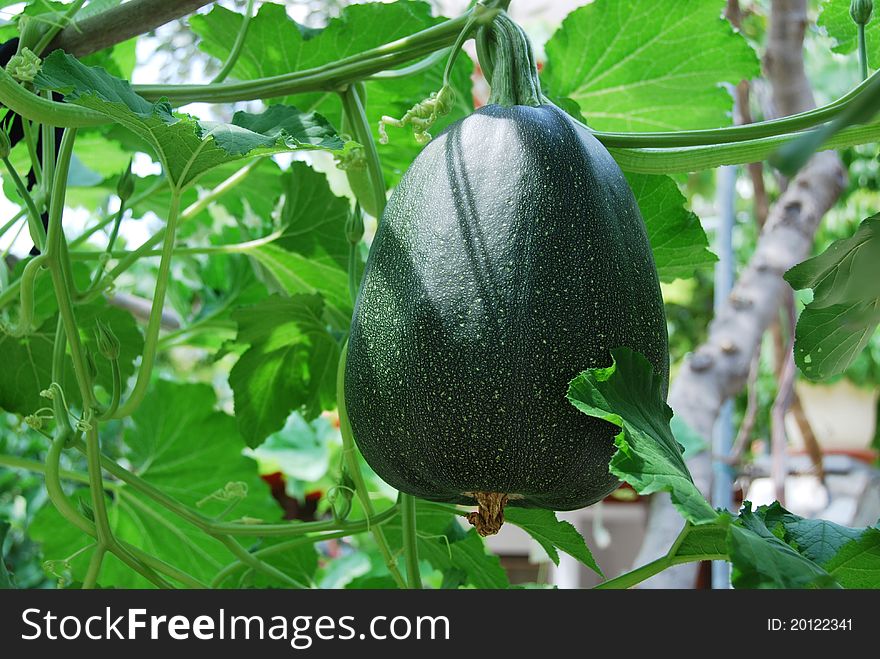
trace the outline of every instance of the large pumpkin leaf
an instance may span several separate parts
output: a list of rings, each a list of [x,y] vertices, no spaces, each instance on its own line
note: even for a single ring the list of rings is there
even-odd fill
[[[281,510],[270,497],[268,488],[258,477],[255,463],[242,455],[243,444],[233,418],[215,410],[216,397],[208,385],[177,384],[159,380],[133,417],[133,426],[124,433],[132,469],[143,479],[167,495],[210,516],[221,514],[230,502],[217,495],[230,483],[245,483],[248,495],[233,507],[227,520],[247,517],[272,522],[280,521]],[[228,550],[216,540],[126,485],[110,480],[112,496],[106,499],[113,532],[119,539],[133,544],[208,583],[221,568],[235,560]],[[63,560],[92,541],[60,517],[53,507],[47,506],[38,513],[30,528],[31,536],[41,543],[46,559]],[[99,576],[99,584],[117,587],[148,587],[148,582],[112,557],[108,557]],[[82,581],[90,554],[85,552],[70,561],[71,578]],[[308,574],[291,574],[293,578],[306,584],[312,576]],[[88,491],[80,490],[74,496],[89,501]]]
[[[798,320],[794,352],[797,365],[807,377],[815,379],[826,378],[843,372],[866,346],[880,323],[880,214],[863,220],[853,237],[834,242],[825,252],[795,266],[784,275],[794,289],[813,288],[814,300],[806,306]]]
[[[716,261],[717,257],[707,249],[708,241],[698,217],[685,206],[686,200],[673,179],[667,176],[659,176],[627,173],[626,178],[637,200],[646,228],[660,279],[667,282],[675,279],[692,277],[697,269],[707,267]]]
[[[281,429],[291,412],[300,410],[307,419],[315,418],[322,410],[334,408],[336,401],[336,373],[340,351],[338,343],[330,333],[324,315],[324,303],[319,295],[297,295],[287,298],[275,295],[253,306],[240,309],[232,315],[238,324],[237,343],[249,346],[232,369],[228,378],[235,397],[236,422],[249,447],[257,447],[269,435]]]
[[[760,508],[755,512],[762,517],[766,526],[772,530],[779,529],[783,540],[805,557],[822,567],[844,588],[880,588],[880,528],[857,528],[845,527],[822,519],[806,519],[791,513],[775,502],[769,506]]]
[[[294,22],[281,4],[263,3],[251,22],[240,56],[231,73],[232,77],[244,80],[289,73],[314,67],[388,43],[439,23],[443,18],[432,17],[430,4],[403,0],[392,3],[374,3],[348,6],[322,30],[311,30]],[[381,116],[401,117],[409,108],[441,87],[445,58],[422,72],[401,78],[366,81],[366,111],[374,133],[374,138],[378,138],[378,123]],[[217,5],[209,13],[191,17],[191,27],[201,38],[199,47],[222,62],[228,57],[232,43],[228,35],[238,33],[243,16]],[[414,140],[409,130],[393,130],[389,144],[378,146],[388,186],[393,185],[421,148]],[[459,57],[452,73],[451,83],[456,92],[455,106],[451,113],[437,122],[433,134],[472,111],[471,80],[472,65],[468,57]],[[305,110],[320,112],[338,127],[342,125],[342,106],[337,94],[319,92],[268,101],[292,104]]]
[[[777,504],[754,510],[747,501],[735,520],[726,512],[715,512],[693,484],[669,425],[672,414],[659,395],[659,388],[647,360],[629,349],[612,350],[613,365],[605,369],[589,369],[573,380],[569,390],[569,400],[583,412],[618,425],[623,430],[615,439],[618,449],[611,461],[610,470],[641,493],[668,491],[675,506],[689,523],[670,557],[683,561],[727,557],[734,565],[733,584],[739,588],[860,588],[880,586],[880,528],[852,529],[821,520],[807,520],[790,513]]]
[[[505,511],[505,521],[520,527],[538,542],[555,564],[559,565],[559,556],[558,549],[564,551],[582,563],[601,576],[602,572],[592,555],[583,537],[571,523],[557,519],[555,512],[547,510],[509,507]]]
[[[248,249],[247,253],[258,261],[280,290],[289,295],[320,293],[333,316],[334,325],[341,331],[346,331],[351,314],[352,304],[348,281],[348,263],[349,243],[345,234],[345,223],[351,211],[349,201],[333,194],[326,177],[304,163],[294,162],[281,179],[281,187],[285,200],[281,212],[281,236],[271,243]],[[355,267],[361,268],[359,260]]]
[[[654,0],[597,0],[570,13],[546,45],[547,63],[543,77],[553,97],[565,97],[575,101],[593,129],[613,131],[660,131],[719,127],[731,123],[732,97],[721,85],[761,75],[758,59],[747,43],[722,16],[724,0],[666,0],[660,5]]]
[[[613,363],[611,367],[590,369],[573,379],[569,386],[568,399],[578,409],[587,415],[606,420],[622,429],[615,439],[618,449],[610,462],[610,471],[643,494],[665,491],[670,493],[674,505],[688,521],[697,524],[715,521],[718,516],[695,485],[682,457],[682,449],[673,436],[670,426],[672,411],[660,395],[661,382],[655,376],[649,363],[643,356],[625,347],[611,350]]]
[[[830,588],[839,587],[825,570],[775,535],[767,525],[760,512],[754,513],[747,502],[740,514],[740,524],[732,524],[729,528],[729,554],[734,567],[732,582],[736,588]]]
[[[321,294],[332,312],[335,326],[347,325],[351,310],[351,301],[348,289],[348,274],[340,268],[335,263],[317,260],[313,260],[310,256],[297,252],[288,251],[273,244],[266,244],[248,251],[272,276],[282,291],[288,295],[307,294]]]
[[[35,332],[22,337],[16,337],[0,332],[0,351],[11,366],[0,371],[0,409],[23,415],[31,414],[50,403],[39,395],[41,391],[47,389],[52,382],[52,355],[57,325],[57,314],[46,320]],[[96,338],[94,332],[99,322],[108,327],[120,341],[120,353],[118,362],[123,382],[134,373],[134,362],[142,354],[143,340],[139,326],[132,315],[127,311],[107,305],[103,300],[76,307],[76,315],[83,347],[93,356],[97,371],[94,381],[108,392],[112,390],[112,368],[109,362],[98,353]],[[79,400],[77,381],[74,376],[71,359],[66,358],[64,376],[61,384],[71,401]]]
[[[351,211],[349,200],[335,196],[330,189],[327,178],[304,163],[292,163],[290,170],[283,178],[285,201],[282,213],[283,235],[274,244],[287,250],[305,255],[312,260],[330,265],[334,264],[343,270],[347,269],[349,246],[345,233],[345,225]]]
[[[336,152],[343,151],[345,145],[325,118],[313,112],[304,113],[293,107],[273,106],[261,114],[236,112],[231,123],[201,121],[188,115],[174,115],[168,102],[151,103],[134,92],[129,82],[112,76],[102,69],[85,65],[63,51],[54,51],[45,61],[34,82],[39,89],[62,93],[67,101],[98,111],[142,138],[152,147],[163,166],[164,172],[174,187],[184,189],[212,168],[246,157],[303,149],[321,149]]]

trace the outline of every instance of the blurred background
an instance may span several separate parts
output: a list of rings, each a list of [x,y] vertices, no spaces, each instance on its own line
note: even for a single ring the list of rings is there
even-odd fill
[[[820,517],[848,526],[873,525],[880,516],[878,393],[880,386],[880,336],[875,336],[845,374],[817,385],[798,375],[780,385],[791,328],[785,308],[765,335],[745,386],[720,419],[716,432],[726,435],[735,448],[722,467],[730,478],[733,504],[746,499],[758,505],[780,499],[790,511],[805,517]],[[771,168],[735,167],[677,176],[677,183],[701,221],[723,265],[737,273],[747,264],[768,209],[786,184]],[[311,519],[327,512],[326,495],[333,486],[339,455],[338,418],[327,413],[310,424],[294,413],[283,429],[250,454],[259,461],[261,473],[289,518]],[[0,466],[0,516],[13,524],[6,557],[22,587],[50,587],[66,583],[64,564],[47,564],[40,546],[28,538],[26,528],[46,503],[41,476]],[[642,543],[649,513],[647,503],[628,488],[621,488],[600,505],[562,515],[581,530],[608,578],[629,569]],[[137,41],[133,82],[202,82],[217,73],[218,62],[202,53],[185,21],[177,21]],[[847,149],[840,154],[849,172],[848,189],[822,222],[815,241],[815,254],[835,240],[851,236],[861,220],[880,209],[880,173],[876,145]],[[705,269],[692,278],[663,285],[669,329],[673,380],[685,357],[706,340],[715,298],[716,273]],[[565,555],[557,568],[526,534],[509,524],[488,541],[514,583],[554,584],[564,588],[590,586],[599,579]],[[859,81],[852,57],[832,53],[832,41],[815,23],[819,3],[814,1],[804,49],[807,70],[819,105],[837,98]],[[213,384],[223,408],[231,412],[232,396],[225,379],[235,355],[214,359],[215,346],[175,346],[173,338],[165,341],[171,352],[161,369]],[[529,32],[538,52],[571,10],[587,2],[556,0],[549,2],[513,2],[511,15]],[[327,564],[322,585],[343,586],[369,574],[372,548],[339,542],[323,547],[325,555],[345,558]],[[0,413],[0,453],[40,458],[45,448],[43,439],[24,431],[19,420]],[[759,52],[764,45],[769,3],[758,0],[739,0],[738,27]],[[311,27],[322,27],[348,3],[340,0],[284,2],[292,19]],[[155,263],[142,263],[119,287],[131,291],[121,302],[142,316],[148,308]],[[199,285],[184,262],[176,265],[175,281],[180,290],[169,302],[166,327],[171,337],[189,299],[186,287]],[[737,95],[754,120],[773,115],[766,82],[756,79]],[[138,245],[161,225],[159,217],[147,212],[122,222],[121,237],[126,244]],[[335,194],[351,196],[345,178],[326,154],[299,156],[327,175]],[[31,245],[26,235],[8,233],[0,239],[0,251],[6,260],[25,256]],[[82,205],[65,216],[66,226],[80,232],[91,219],[93,199],[84,196]],[[186,106],[181,111],[227,120],[238,106]],[[452,17],[467,7],[465,0],[433,0],[436,13]],[[137,154],[133,169],[140,177],[158,173],[160,167],[145,154]],[[784,437],[784,470],[773,469],[772,437]],[[488,90],[477,66],[474,78],[474,104],[484,104]],[[13,215],[19,206],[0,195],[0,219]],[[21,7],[13,4],[0,9],[0,22],[18,13]],[[228,211],[219,207],[211,210],[214,223],[222,224]],[[807,301],[798,292],[789,301],[795,312]],[[99,232],[89,240],[102,249],[107,236]],[[241,11],[245,3],[225,0],[217,3]],[[701,587],[710,583],[707,565],[698,577]],[[712,451],[706,442],[691,449]]]

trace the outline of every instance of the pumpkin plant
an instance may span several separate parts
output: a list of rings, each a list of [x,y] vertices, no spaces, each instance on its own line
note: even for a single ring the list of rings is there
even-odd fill
[[[750,125],[729,126],[730,85],[758,74],[757,58],[744,37],[719,18],[723,3],[670,0],[664,10],[681,20],[665,23],[647,0],[600,0],[572,12],[546,46],[547,64],[539,74],[529,37],[508,15],[509,0],[481,0],[455,19],[437,18],[417,0],[349,6],[319,31],[293,22],[282,4],[247,2],[243,15],[220,6],[188,18],[201,50],[218,65],[213,81],[196,84],[130,84],[134,41],[105,39],[93,48],[64,37],[101,21],[101,3],[32,3],[2,30],[10,57],[0,73],[0,101],[8,112],[0,148],[5,167],[4,192],[21,208],[0,231],[28,231],[34,250],[3,265],[0,295],[4,469],[41,475],[48,502],[29,521],[27,536],[41,546],[45,571],[63,585],[159,587],[508,587],[507,575],[482,541],[507,522],[525,529],[558,564],[560,549],[601,574],[578,530],[554,514],[599,502],[624,482],[643,495],[669,496],[682,517],[682,532],[664,557],[601,583],[600,588],[628,588],[678,563],[729,560],[737,587],[879,587],[880,531],[797,517],[779,505],[715,510],[692,481],[666,403],[670,359],[661,283],[688,277],[714,260],[702,229],[669,175],[768,159],[793,174],[817,150],[872,143],[880,136],[873,114],[880,92],[879,74],[867,75],[870,11],[860,2],[842,33],[857,28],[864,81],[828,106]],[[873,217],[846,243],[790,271],[791,284],[816,289],[795,353],[807,376],[838,374],[847,363],[805,359],[816,343],[861,322],[857,353],[877,326],[876,292],[827,275],[856,260],[857,245],[876,245]],[[459,53],[472,38],[491,93],[485,106],[473,108],[470,60]],[[144,241],[130,249],[124,228],[150,224]],[[211,120],[182,111],[194,102],[213,104]],[[690,54],[671,53],[666,41],[695,40]],[[71,208],[90,208],[82,230],[73,229]],[[159,171],[146,176],[135,164],[148,153]],[[140,324],[131,294],[151,298]],[[358,551],[327,561],[341,541]],[[188,370],[179,364],[193,350],[200,356]],[[829,17],[843,4],[826,0]]]

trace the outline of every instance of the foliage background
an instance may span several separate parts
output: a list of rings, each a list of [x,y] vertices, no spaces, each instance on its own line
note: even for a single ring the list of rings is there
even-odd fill
[[[251,496],[235,509],[235,515],[270,519],[327,515],[343,477],[335,399],[335,370],[316,377],[339,353],[333,336],[343,333],[351,307],[344,270],[347,252],[343,228],[351,206],[351,190],[329,154],[316,153],[262,160],[243,183],[190,218],[181,230],[180,242],[205,247],[244,243],[279,230],[279,218],[288,220],[281,240],[241,253],[183,255],[174,262],[168,301],[169,325],[161,340],[162,362],[146,403],[130,421],[113,423],[101,439],[108,454],[186,502],[219,514],[224,502],[204,498],[226,482],[246,482]],[[754,52],[765,40],[767,2],[741,2],[749,12],[741,30],[745,38],[719,58],[710,46],[729,37],[730,26],[717,20],[718,3],[698,3],[691,13],[669,7],[669,15],[686,16],[670,34],[652,2],[642,1],[629,17],[617,15],[606,1],[601,21],[583,11],[571,15],[561,27],[534,8],[522,9],[521,19],[548,58],[542,79],[553,98],[577,101],[591,126],[605,130],[666,130],[720,126],[731,123],[731,93],[716,83],[760,76]],[[331,1],[261,5],[232,78],[267,76],[322,63],[400,37],[437,22],[428,3],[354,6]],[[662,180],[636,174],[629,181],[661,219],[677,215],[675,249],[660,257],[674,371],[703,338],[712,315],[712,245],[717,218],[715,173],[711,170]],[[86,545],[47,503],[40,475],[19,468],[0,470],[0,518],[13,526],[3,548],[20,587],[65,587],[79,580],[88,555],[75,552]],[[87,59],[136,82],[210,80],[227,54],[243,3],[221,2],[213,9]],[[65,226],[74,237],[114,208],[116,181],[134,150],[138,192],[149,189],[160,169],[137,139],[115,127],[83,131],[77,142]],[[420,514],[421,552],[429,586],[507,586],[507,576],[474,533],[460,529],[447,513]],[[369,534],[286,552],[277,564],[303,585],[356,588],[391,585],[380,555]],[[823,223],[816,241],[817,254],[836,240],[852,235],[861,220],[880,206],[880,177],[875,144],[842,151],[851,178],[847,192]],[[805,47],[811,78],[820,103],[839,97],[858,80],[851,45],[828,36],[827,20],[809,30]],[[680,56],[667,46],[643,52],[644,60],[603,76],[571,65],[580,58],[597,64],[631,41],[650,41],[652,28],[691,42],[690,76],[668,96],[663,95],[663,72],[679,64],[662,58]],[[178,543],[181,530],[148,502],[121,489],[112,509],[120,537],[140,541],[162,556]],[[374,130],[380,115],[398,116],[440,86],[441,65],[409,79],[367,82],[368,109]],[[158,192],[141,199],[125,214],[119,247],[136,246],[160,227],[169,199]],[[15,414],[0,414],[0,453],[42,462],[47,443]],[[759,411],[750,440],[770,437],[769,411],[778,387],[769,335],[755,386]],[[757,237],[751,185],[743,168],[737,178],[737,263],[746,263]],[[408,132],[394,129],[391,144],[380,148],[386,182],[391,187],[420,148]],[[880,380],[880,339],[876,336],[842,377],[873,391]],[[115,291],[149,300],[156,280],[156,260],[141,260],[116,283]],[[191,536],[197,550],[186,568],[207,579],[225,564],[223,550],[212,539]],[[117,334],[123,336],[129,374],[142,332],[130,310],[96,307],[95,314],[113,315]],[[472,62],[461,57],[452,77],[458,93],[455,109],[438,128],[465,115],[472,106]],[[335,95],[316,93],[275,100],[318,111],[340,128],[342,107]],[[189,105],[181,111],[228,122],[236,109],[256,110],[257,102],[221,106]],[[188,205],[235,171],[225,167],[202,180],[184,199]],[[139,586],[146,584],[111,560],[104,575],[109,584]],[[238,571],[223,586],[275,585],[252,572]],[[362,464],[380,507],[396,496]],[[751,110],[755,120],[765,115],[766,91],[756,82]],[[24,259],[29,243],[5,238],[0,246],[10,255]],[[40,319],[49,320],[55,313],[48,290],[38,291]],[[13,185],[4,176],[4,216],[17,207]],[[63,467],[84,473],[84,460],[68,454]],[[23,390],[22,380],[0,382],[8,397]],[[746,391],[736,398],[736,425],[740,424],[746,408]],[[97,231],[86,243],[102,250],[108,235]],[[400,546],[400,529],[392,523],[386,529],[391,544]],[[780,193],[777,179],[765,176],[771,201]],[[449,16],[464,8],[461,3],[439,3]],[[575,34],[591,29],[586,54]],[[586,109],[602,97],[604,112],[592,114]],[[27,155],[17,147],[11,160],[23,164]],[[306,345],[312,350],[305,371],[301,365]],[[3,360],[19,358],[8,345]],[[654,17],[634,25],[633,17]]]

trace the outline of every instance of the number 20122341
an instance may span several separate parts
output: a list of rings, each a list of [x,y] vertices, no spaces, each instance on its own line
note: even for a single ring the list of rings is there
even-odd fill
[[[792,618],[788,619],[772,618],[767,619],[767,627],[768,631],[853,631],[853,626],[852,619],[819,618]]]

